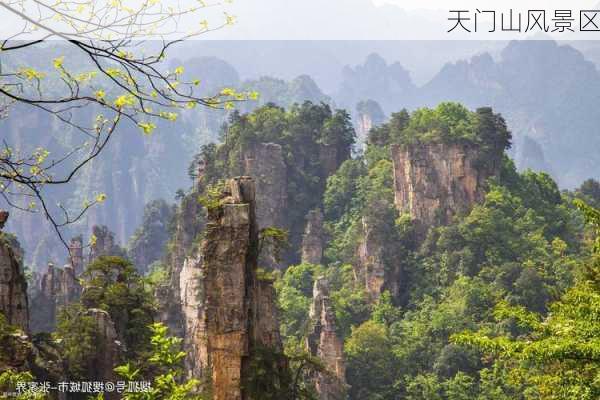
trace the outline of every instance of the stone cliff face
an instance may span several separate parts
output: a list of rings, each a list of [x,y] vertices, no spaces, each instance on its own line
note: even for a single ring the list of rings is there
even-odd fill
[[[19,257],[3,233],[0,230],[0,311],[4,316],[8,324],[18,327],[26,333],[29,329],[29,313],[27,293],[27,285],[22,264],[22,257]],[[2,224],[5,222],[8,215],[4,215]]]
[[[357,135],[357,140],[359,144],[364,144],[367,140],[369,133],[372,128],[381,124],[385,121],[385,116],[379,104],[373,100],[366,100],[358,103],[356,107],[355,127]]]
[[[29,328],[29,315],[27,293],[27,285],[23,270],[20,261],[10,246],[0,238],[0,310],[10,325],[14,325],[27,332]]]
[[[89,263],[93,262],[96,259],[101,256],[115,256],[126,257],[126,252],[116,242],[114,233],[109,230],[106,226],[99,226],[95,225],[92,229],[92,235],[95,239],[95,243],[90,246]]]
[[[296,154],[292,157],[285,154],[282,145],[275,143],[256,143],[249,145],[242,153],[241,164],[241,173],[251,177],[256,181],[256,209],[258,229],[273,227],[288,231],[290,247],[283,256],[283,261],[276,260],[274,256],[275,252],[269,246],[265,246],[259,260],[261,266],[280,269],[300,261],[300,250],[304,228],[302,217],[312,208],[318,206],[325,187],[325,183],[328,177],[335,173],[341,164],[350,157],[350,149],[333,144],[315,143],[310,154]],[[312,193],[299,193],[300,189],[294,186],[294,178],[299,174],[312,174],[314,179],[320,181],[318,187],[314,187]],[[298,202],[297,197],[308,196],[309,200]]]
[[[363,216],[362,223],[362,237],[357,250],[358,265],[360,268],[356,269],[356,273],[358,280],[362,282],[371,301],[376,301],[379,297],[383,290],[384,285],[386,281],[386,270],[384,260],[384,250],[381,242],[376,237],[366,219]]]
[[[33,371],[39,380],[57,382],[62,372],[62,364],[57,350],[54,343],[50,343],[41,338],[32,339],[28,336],[29,330],[29,312],[27,290],[27,284],[22,266],[22,251],[16,239],[0,231],[0,308],[0,312],[8,324],[19,329],[11,333],[0,335],[0,372],[10,369],[18,371]],[[8,213],[0,210],[0,230],[1,230],[8,217]]]
[[[426,227],[448,223],[455,214],[468,211],[474,204],[483,200],[485,193],[485,184],[487,179],[499,173],[501,154],[494,159],[487,156],[485,160],[481,159],[482,154],[478,147],[468,144],[429,143],[403,147],[398,145],[391,146],[394,170],[395,205],[401,213],[408,213],[422,227]]]
[[[82,236],[78,236],[71,239],[69,243],[69,253],[70,263],[73,269],[75,275],[78,276],[83,272],[84,268],[83,244],[83,240]]]
[[[186,258],[179,276],[180,299],[182,318],[183,318],[184,340],[183,344],[186,352],[185,367],[189,378],[206,378],[206,372],[209,365],[207,328],[206,305],[204,288],[205,282],[202,256],[197,256]]]
[[[205,288],[206,292],[207,312],[208,347],[211,360],[214,400],[227,400],[248,399],[252,397],[244,387],[253,372],[249,367],[258,347],[268,348],[276,352],[281,353],[281,345],[275,316],[274,296],[270,284],[259,280],[257,276],[258,230],[255,213],[255,186],[250,178],[243,177],[229,181],[229,193],[225,192],[220,209],[209,213],[206,236],[202,248],[206,272]],[[268,311],[268,315],[262,315],[261,311]]]
[[[155,200],[145,205],[143,219],[141,226],[134,233],[128,243],[128,256],[139,272],[144,274],[149,271],[151,264],[164,258],[164,250],[170,234],[169,227],[173,217],[173,209],[165,200]]]
[[[78,300],[81,294],[81,286],[75,272],[74,267],[68,264],[62,268],[57,268],[51,263],[47,267],[47,272],[43,274],[39,280],[39,286],[32,296],[31,328],[33,332],[50,332],[54,330],[59,309]]]
[[[281,145],[273,143],[258,143],[253,145],[244,153],[243,162],[244,174],[253,178],[256,186],[256,217],[258,229],[272,227],[287,229],[286,217],[287,199],[287,173]],[[280,268],[279,262],[272,256],[273,252],[266,248],[261,261],[262,265],[272,268]]]
[[[309,212],[306,218],[306,225],[304,235],[303,234],[301,261],[302,263],[317,264],[321,263],[323,255],[324,242],[323,219],[322,213],[319,208]]]
[[[90,380],[94,380],[104,382],[115,382],[118,378],[113,369],[121,363],[121,348],[115,326],[110,316],[106,311],[92,308],[87,310],[86,313],[88,316],[92,317],[96,326],[96,349],[93,362],[90,364],[96,366],[93,371],[93,376],[89,376]],[[109,398],[116,398],[107,394]]]
[[[212,377],[213,400],[244,400],[254,398],[250,392],[256,362],[271,362],[258,360],[257,353],[266,349],[275,355],[272,362],[278,364],[267,366],[272,370],[278,371],[286,368],[285,360],[279,356],[282,351],[275,304],[275,294],[271,281],[260,278],[257,274],[258,244],[258,229],[255,208],[255,188],[253,180],[247,176],[230,180],[221,197],[221,205],[215,209],[209,210],[205,236],[198,255],[186,259],[180,272],[179,290],[184,324],[187,375],[203,380]],[[274,381],[278,378],[274,376],[268,378]]]
[[[186,336],[185,317],[183,311],[186,302],[197,302],[193,298],[183,301],[187,297],[185,285],[181,285],[181,281],[188,282],[187,276],[182,277],[182,271],[188,257],[198,257],[192,250],[198,237],[204,226],[202,207],[198,200],[199,193],[195,190],[190,194],[183,198],[180,206],[175,216],[175,230],[173,234],[171,250],[167,261],[170,267],[168,284],[158,288],[156,295],[159,305],[159,318],[168,326],[171,333],[176,336],[182,337]],[[197,268],[195,263],[188,261],[188,274],[190,268]]]
[[[252,146],[244,155],[244,173],[254,179],[256,188],[256,216],[259,229],[272,226],[283,228],[286,226],[285,219],[285,210],[287,202],[287,182],[286,165],[284,159],[281,145],[273,143],[259,143]]]
[[[313,290],[313,302],[309,313],[312,323],[312,327],[307,338],[306,345],[309,352],[321,360],[326,370],[324,373],[317,373],[314,377],[315,386],[320,400],[344,400],[347,387],[345,376],[345,363],[343,351],[343,343],[336,330],[336,323],[335,314],[329,296],[329,289],[327,280],[319,277],[315,282]]]
[[[369,299],[372,302],[376,302],[384,290],[388,290],[394,299],[399,299],[401,294],[404,275],[402,265],[403,260],[395,252],[389,241],[379,226],[371,221],[366,216],[361,219],[361,233],[356,252],[356,258],[355,275],[357,280],[365,289]]]

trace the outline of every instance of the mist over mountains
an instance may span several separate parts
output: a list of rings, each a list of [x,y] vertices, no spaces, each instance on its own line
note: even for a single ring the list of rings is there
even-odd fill
[[[548,172],[565,188],[577,187],[584,179],[600,177],[600,157],[595,150],[600,144],[600,114],[596,110],[600,94],[600,73],[579,49],[549,41],[524,41],[511,43],[427,42],[212,42],[190,43],[176,53],[171,65],[185,65],[185,76],[200,79],[207,94],[228,86],[256,90],[260,93],[259,101],[240,105],[241,111],[247,111],[271,101],[284,107],[303,101],[324,102],[347,110],[358,124],[358,103],[370,100],[379,105],[385,117],[404,108],[411,110],[445,101],[460,101],[470,108],[491,106],[505,117],[514,137],[511,153],[520,169],[531,168]],[[119,242],[125,243],[140,223],[144,204],[159,198],[172,201],[178,189],[188,189],[191,182],[184,172],[202,145],[219,140],[220,131],[228,116],[226,111],[197,109],[186,111],[176,123],[162,123],[151,137],[142,136],[136,127],[123,124],[107,151],[76,178],[75,183],[52,194],[59,201],[74,205],[82,203],[89,193],[104,192],[109,196],[106,203],[91,210],[86,219],[72,228],[71,234],[88,233],[94,224],[104,224],[114,231]],[[47,115],[19,107],[9,119],[0,120],[0,131],[9,142],[42,145],[59,154],[72,145],[62,127]],[[65,253],[48,226],[39,223],[38,216],[21,215],[15,212],[8,229],[19,237],[26,251],[28,262],[39,269],[50,259],[60,263]]]

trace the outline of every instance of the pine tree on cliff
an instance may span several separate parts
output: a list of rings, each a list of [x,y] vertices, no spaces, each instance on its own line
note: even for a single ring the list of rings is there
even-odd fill
[[[512,134],[508,129],[504,118],[499,114],[494,114],[491,107],[483,107],[476,110],[477,117],[476,130],[477,136],[483,145],[485,150],[494,153],[502,152],[503,150],[511,147]]]

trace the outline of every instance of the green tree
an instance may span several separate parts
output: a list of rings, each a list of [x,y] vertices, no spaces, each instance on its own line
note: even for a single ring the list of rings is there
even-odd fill
[[[115,368],[115,372],[127,381],[151,380],[151,389],[147,392],[128,392],[123,394],[123,400],[204,400],[211,397],[207,394],[201,394],[200,382],[194,379],[188,379],[184,378],[183,361],[185,354],[181,349],[181,339],[168,336],[168,328],[160,323],[153,323],[149,328],[151,335],[150,342],[151,350],[144,362],[147,366],[146,370],[153,370],[151,377],[142,373],[142,370],[129,363]]]
[[[19,372],[9,369],[0,373],[0,393],[6,394],[4,395],[0,395],[0,398],[6,399],[25,400],[42,400],[47,397],[44,393],[34,391],[24,390],[19,387],[23,384],[34,382],[34,376],[29,372]],[[17,395],[7,395],[9,393],[14,393]]]
[[[87,308],[99,308],[108,312],[115,325],[117,333],[125,345],[126,349],[125,355],[127,359],[133,360],[140,359],[148,348],[150,341],[151,332],[148,326],[154,321],[155,307],[152,294],[142,278],[130,262],[122,258],[110,256],[101,256],[90,264],[82,275],[84,288],[81,298],[82,305]]]
[[[56,330],[53,334],[54,338],[59,342],[59,349],[65,365],[67,374],[70,378],[85,380],[89,378],[89,372],[94,370],[94,361],[96,358],[98,338],[98,328],[93,317],[86,313],[87,310],[79,303],[75,303],[61,309],[57,318],[57,325]]]
[[[188,78],[182,65],[168,70],[162,65],[171,46],[186,39],[233,24],[235,19],[226,12],[221,22],[212,26],[205,20],[188,32],[179,34],[178,24],[184,16],[201,15],[208,5],[203,2],[185,1],[174,7],[165,7],[158,1],[145,1],[127,5],[119,1],[106,1],[99,7],[95,1],[82,1],[74,5],[68,1],[17,0],[0,3],[2,18],[16,21],[15,28],[8,26],[7,40],[3,40],[0,49],[3,55],[0,79],[0,118],[12,118],[11,109],[21,107],[33,111],[49,113],[63,128],[62,136],[54,139],[61,142],[73,134],[74,144],[62,154],[50,154],[45,136],[24,148],[20,142],[11,143],[6,139],[0,154],[0,196],[8,206],[44,215],[52,225],[63,244],[67,247],[62,234],[63,228],[80,220],[88,209],[106,199],[104,193],[89,193],[90,200],[73,210],[49,200],[47,187],[66,185],[105,150],[122,122],[134,124],[143,134],[150,135],[161,121],[175,121],[183,110],[200,106],[231,109],[237,101],[257,97],[254,93],[239,93],[229,87],[213,94],[200,94],[198,77]],[[163,37],[166,32],[171,40],[156,41],[152,46],[139,46],[143,39]],[[32,52],[36,56],[28,64],[23,61]],[[50,39],[60,40],[60,45],[48,46]]]
[[[321,267],[309,264],[302,264],[297,266],[290,266],[285,272],[282,277],[275,282],[278,298],[278,305],[281,311],[281,323],[280,327],[283,337],[287,339],[295,338],[295,340],[299,340],[306,335],[308,328],[309,316],[308,316],[310,305],[312,301],[312,286],[314,281],[320,272]]]
[[[526,329],[526,333],[515,337],[511,335],[494,335],[484,329],[477,332],[465,332],[452,337],[455,342],[475,346],[503,360],[515,360],[515,372],[531,388],[526,394],[526,398],[557,399],[555,400],[595,399],[600,396],[600,384],[598,380],[600,372],[600,296],[600,256],[597,240],[587,274],[571,288],[557,301],[550,305],[550,313],[545,316],[529,311],[521,306],[512,306],[501,302],[496,308],[495,315],[499,321],[509,318],[514,319],[519,326]],[[600,227],[600,212],[577,200],[577,205],[583,212],[588,222],[593,226],[597,234]]]
[[[394,353],[390,351],[392,344],[387,327],[374,321],[368,321],[354,328],[344,347],[348,362],[347,379],[351,383],[350,394],[351,398],[368,400],[383,399],[394,399],[394,386],[396,375],[397,365]]]

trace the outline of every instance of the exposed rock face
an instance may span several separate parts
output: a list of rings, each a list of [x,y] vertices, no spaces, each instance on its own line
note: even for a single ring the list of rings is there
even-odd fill
[[[26,333],[29,329],[29,314],[27,292],[27,283],[24,274],[21,257],[18,256],[0,231],[0,311],[4,316],[9,324],[18,327]]]
[[[300,250],[304,228],[302,217],[311,209],[317,207],[324,192],[327,178],[337,171],[340,165],[350,157],[350,147],[336,143],[329,144],[317,141],[311,144],[310,152],[306,154],[286,153],[284,145],[276,143],[253,143],[243,148],[239,163],[231,168],[253,178],[256,183],[256,206],[257,222],[259,230],[270,227],[274,227],[287,231],[290,246],[282,255],[282,260],[278,260],[277,253],[270,244],[264,245],[258,262],[261,267],[281,269],[290,264],[300,263]],[[310,175],[313,180],[310,194],[297,192],[302,189],[293,185],[304,185],[300,176]],[[298,199],[306,195],[308,199]]]
[[[257,143],[244,153],[244,173],[254,179],[256,188],[256,218],[259,229],[267,227],[274,227],[285,228],[285,210],[287,202],[287,169],[285,164],[281,145],[273,143]]]
[[[17,332],[0,337],[0,373],[10,369],[21,372],[30,372],[40,381],[56,384],[60,381],[64,381],[64,365],[57,344],[48,337],[35,337],[32,339],[18,330]]]
[[[0,337],[0,373],[10,369],[19,370],[27,370],[29,367],[29,361],[31,358],[34,350],[32,345],[27,336],[21,332],[17,332],[9,335],[4,335]]]
[[[395,205],[401,213],[408,213],[422,227],[448,223],[456,213],[468,211],[474,204],[483,200],[485,193],[485,183],[488,178],[498,174],[500,166],[500,157],[496,160],[491,159],[481,160],[481,152],[475,145],[463,144],[430,143],[403,147],[398,145],[392,146],[392,154],[394,169]]]
[[[204,271],[201,256],[193,257],[187,258],[180,273],[180,294],[181,310],[183,318],[184,330],[184,348],[186,352],[185,364],[185,368],[189,377],[202,378],[206,376],[205,370],[209,367],[208,349],[207,324],[205,303],[204,280]]]
[[[83,272],[84,268],[83,243],[83,239],[80,235],[71,239],[69,245],[70,262],[76,276],[79,276]]]
[[[319,208],[309,212],[306,218],[306,225],[302,243],[302,250],[301,259],[302,263],[316,264],[320,264],[322,260],[324,243],[323,220],[323,215]]]
[[[315,385],[320,400],[342,400],[346,398],[345,394],[347,387],[345,376],[345,363],[343,351],[343,342],[337,333],[335,316],[329,296],[329,289],[327,280],[321,277],[316,280],[313,289],[313,302],[309,313],[312,324],[312,328],[307,338],[307,349],[312,355],[320,358],[326,369],[326,373],[319,373],[314,377]]]
[[[8,220],[9,214],[8,212],[4,210],[0,210],[0,230],[3,229],[6,222]]]
[[[180,337],[186,336],[186,326],[185,322],[188,317],[183,314],[182,298],[187,296],[183,291],[181,281],[186,279],[181,277],[182,270],[197,237],[204,226],[202,207],[198,200],[198,192],[194,191],[189,195],[184,197],[175,217],[175,230],[172,241],[173,245],[168,260],[170,266],[168,284],[157,288],[156,296],[159,304],[159,319],[167,325],[171,334]],[[195,264],[188,262],[190,268],[196,268]]]
[[[162,259],[164,255],[165,246],[169,238],[170,233],[168,228],[173,216],[172,208],[163,200],[156,200],[147,204],[144,208],[144,213],[142,225],[135,231],[128,244],[128,256],[140,273],[144,274],[148,271],[151,264]]]
[[[361,223],[361,238],[358,245],[356,256],[358,262],[355,271],[356,279],[363,284],[371,302],[376,302],[384,290],[388,290],[394,299],[399,299],[402,291],[403,277],[402,261],[390,246],[385,235],[377,225],[372,223],[367,217],[363,217]]]
[[[257,143],[250,147],[244,154],[243,164],[244,174],[253,178],[256,186],[256,214],[258,229],[272,227],[287,229],[286,219],[287,193],[287,170],[282,151],[281,145],[273,143]],[[280,268],[279,262],[273,256],[274,252],[267,248],[261,258],[261,264],[271,268]]]
[[[93,318],[97,328],[96,332],[97,336],[97,349],[94,361],[91,365],[95,365],[95,376],[91,376],[92,380],[104,381],[117,381],[116,373],[112,370],[121,362],[121,349],[116,330],[113,322],[107,311],[92,308],[87,310],[85,313]]]
[[[384,285],[386,281],[383,247],[380,241],[376,239],[373,231],[364,217],[362,218],[362,230],[363,234],[357,252],[357,257],[359,262],[360,268],[356,274],[364,283],[366,291],[372,301],[376,301],[383,290]]]
[[[325,181],[327,177],[328,177],[335,173],[343,161],[349,158],[349,154],[343,151],[340,151],[336,146],[332,145],[321,144],[319,147],[319,158],[321,166],[321,175]]]
[[[372,128],[383,123],[385,119],[385,116],[379,104],[375,100],[360,101],[356,107],[357,118],[356,119],[356,130],[358,142],[360,144],[366,142],[369,133]]]
[[[202,251],[206,275],[205,284],[207,311],[208,348],[211,360],[214,400],[241,400],[250,398],[250,394],[244,389],[244,384],[254,372],[250,367],[257,348],[267,348],[277,353],[282,353],[274,303],[275,297],[270,282],[261,281],[257,276],[258,230],[255,212],[255,185],[250,177],[235,178],[229,182],[229,193],[224,193],[225,197],[219,210],[210,212],[205,239],[202,246]]]
[[[247,176],[228,181],[228,186],[222,195],[221,206],[209,212],[205,236],[198,255],[186,259],[179,273],[179,288],[185,343],[187,376],[203,380],[212,377],[213,400],[244,400],[252,398],[243,385],[256,373],[252,367],[257,362],[256,351],[266,349],[278,356],[282,351],[277,318],[275,294],[271,281],[257,277],[258,228],[255,211],[255,189],[253,180]],[[275,371],[287,368],[283,357],[275,357],[277,365],[270,367]],[[277,377],[269,377],[275,382]]]
[[[50,332],[54,330],[59,309],[78,300],[81,294],[81,286],[76,276],[74,268],[68,264],[61,269],[56,267],[50,263],[46,272],[40,278],[38,291],[34,295],[32,302],[31,328],[33,332]]]
[[[49,298],[55,298],[55,303],[59,306],[64,306],[77,300],[81,293],[81,287],[78,281],[73,267],[68,264],[63,267],[63,269],[54,268],[52,264],[49,264],[47,273],[42,277],[41,284],[41,292]]]
[[[101,256],[116,256],[125,257],[126,254],[124,249],[123,249],[116,243],[114,233],[109,230],[106,226],[93,226],[92,230],[92,234],[95,239],[95,243],[90,248],[89,261],[90,263]]]

